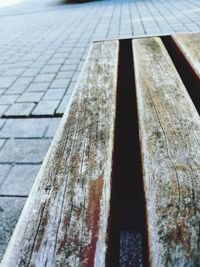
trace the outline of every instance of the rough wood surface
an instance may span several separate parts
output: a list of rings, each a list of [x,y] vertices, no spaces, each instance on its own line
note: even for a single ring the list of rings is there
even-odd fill
[[[140,138],[142,153],[144,187],[145,191],[147,213],[149,248],[149,257],[150,265],[154,267],[167,266],[200,266],[200,118],[184,86],[183,85],[167,52],[159,38],[146,38],[144,39],[133,40],[133,49],[137,96],[139,119]]]
[[[107,247],[107,236],[110,207],[110,193],[115,119],[116,105],[116,92],[118,57],[118,40],[94,44],[88,60],[77,87],[77,91],[70,105],[65,113],[58,130],[49,150],[17,225],[2,262],[2,266],[6,267],[27,266],[73,266],[105,266]]]
[[[198,33],[194,33],[190,34],[179,34],[172,36],[173,39],[179,48],[185,56],[187,60],[194,70],[199,78],[200,80],[200,34]]]

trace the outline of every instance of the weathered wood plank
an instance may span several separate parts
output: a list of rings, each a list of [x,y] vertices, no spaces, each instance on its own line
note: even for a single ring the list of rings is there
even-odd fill
[[[78,85],[77,90],[70,105],[66,111],[37,178],[17,225],[2,262],[2,266],[6,267],[27,266],[105,266],[107,247],[108,220],[110,209],[110,197],[114,133],[116,106],[116,97],[118,58],[118,40],[94,44]]]
[[[184,55],[189,63],[192,67],[196,73],[199,79],[200,79],[200,34],[198,33],[194,33],[190,34],[178,34],[171,37]]]
[[[149,257],[150,265],[155,267],[166,266],[200,266],[200,118],[167,52],[159,38],[146,38],[144,39],[133,40],[134,65],[135,71],[136,85],[139,119],[140,138],[142,154],[144,187],[145,191],[148,227]]]

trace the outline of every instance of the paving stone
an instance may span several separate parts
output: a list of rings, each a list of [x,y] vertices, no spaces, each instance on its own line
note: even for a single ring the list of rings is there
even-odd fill
[[[18,78],[14,84],[13,85],[13,86],[17,86],[24,85],[28,86],[32,80],[32,78],[26,77],[20,77],[22,78]]]
[[[13,104],[5,113],[6,116],[29,116],[35,105],[34,103],[15,103],[17,104]]]
[[[27,91],[34,92],[43,92],[47,90],[49,86],[50,83],[33,83],[28,87]]]
[[[7,88],[13,84],[13,83],[17,78],[17,76],[12,77],[14,76],[5,76],[7,77],[1,76],[0,79],[0,88]]]
[[[40,68],[30,68],[26,70],[22,75],[22,77],[33,77],[37,76],[38,72],[39,74]]]
[[[4,96],[0,96],[0,105],[5,104],[13,104],[19,96],[17,95],[2,95]]]
[[[0,187],[0,195],[4,195],[8,196],[11,195],[24,196],[28,196],[31,189],[39,171],[41,165],[33,165],[27,164],[29,165],[15,165],[10,171],[8,175]]]
[[[77,68],[77,64],[70,65],[66,64],[65,64],[61,67],[60,71],[75,71]]]
[[[32,119],[8,119],[0,132],[0,138],[39,138],[43,136],[50,122],[50,119],[39,118],[35,119],[31,118]]]
[[[64,113],[69,102],[71,97],[71,95],[66,94],[62,100],[59,106],[56,111],[57,114],[63,114]]]
[[[4,75],[9,76],[17,75],[15,76],[20,75],[27,69],[25,68],[21,68],[17,67],[19,68],[12,68],[7,70]]]
[[[13,231],[18,220],[24,205],[26,201],[26,198],[14,197],[0,197],[0,247],[0,260],[1,260],[12,234]]]
[[[43,160],[51,141],[50,139],[9,139],[3,147],[0,152],[0,162],[3,163],[42,163]]]
[[[6,120],[4,119],[0,119],[0,130],[6,122]]]
[[[2,148],[6,140],[7,139],[0,139],[0,150]]]
[[[7,109],[11,106],[9,105],[0,105],[0,116],[1,116],[7,111],[5,110],[9,110]]]
[[[22,94],[20,98],[18,98],[16,102],[39,102],[43,96],[45,94],[42,92],[26,92]]]
[[[32,113],[32,115],[53,115],[60,102],[61,101],[52,101],[54,100],[50,101],[44,100],[42,101],[40,101],[35,108]]]
[[[80,74],[80,72],[77,72],[73,75],[72,82],[77,82],[79,78]]]
[[[25,90],[27,87],[27,85],[19,85],[15,84],[9,88],[6,92],[6,94],[22,94]]]
[[[67,94],[69,95],[70,94],[71,95],[75,87],[76,83],[77,82],[71,82],[68,88],[67,89]]]
[[[0,187],[1,185],[4,181],[7,176],[8,173],[12,166],[11,164],[0,164]]]
[[[34,82],[50,82],[55,78],[55,74],[40,74],[35,78]]]
[[[70,58],[66,60],[66,64],[69,65],[75,65],[79,63],[80,59],[81,58],[71,59]]]
[[[50,87],[53,88],[67,88],[70,82],[70,79],[68,78],[64,79],[55,79],[52,83]]]
[[[41,73],[57,73],[59,70],[60,69],[60,65],[46,65],[41,71]]]
[[[46,93],[43,98],[43,100],[61,100],[63,96],[65,93],[65,89],[49,89]]]
[[[55,59],[51,59],[48,61],[48,65],[52,65],[50,64],[54,65],[59,64],[63,64],[65,60],[65,58],[57,58]]]
[[[47,129],[46,134],[45,132],[45,137],[52,138],[53,138],[59,125],[61,118],[52,118]]]
[[[71,79],[74,74],[74,71],[64,71],[66,72],[63,71],[61,72],[60,72],[57,74],[56,79],[65,79],[70,78]]]
[[[0,96],[4,94],[6,90],[7,89],[0,89]],[[62,76],[62,78],[63,78],[63,77]]]

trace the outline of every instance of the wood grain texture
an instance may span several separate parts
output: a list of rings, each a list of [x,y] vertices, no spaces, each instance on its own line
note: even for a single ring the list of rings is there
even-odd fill
[[[167,52],[159,38],[146,38],[144,39],[133,40],[134,63],[139,119],[139,125],[143,167],[143,174],[146,203],[148,228],[149,256],[150,266],[156,267],[165,266],[200,266],[200,118]]]
[[[94,44],[78,84],[76,92],[62,119],[61,123],[30,194],[3,259],[1,266],[7,267],[26,266],[99,266],[105,266],[107,247],[108,222],[110,210],[110,194],[115,120],[118,59],[118,40]]]
[[[181,51],[185,56],[187,60],[192,67],[196,73],[199,79],[200,79],[200,34],[198,33],[194,33],[190,34],[179,34],[172,36],[172,38],[177,45]]]

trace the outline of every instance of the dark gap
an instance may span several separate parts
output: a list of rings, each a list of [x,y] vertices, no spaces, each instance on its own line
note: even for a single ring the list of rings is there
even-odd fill
[[[1,118],[10,119],[23,119],[38,118],[60,118],[64,115],[62,114],[54,114],[52,115],[31,115],[27,116],[23,115],[12,115],[8,116],[6,115],[2,115]]]
[[[172,38],[171,36],[163,36],[161,38],[173,62],[185,86],[197,110],[200,115],[200,80],[197,75],[193,68],[186,58],[185,56]]]
[[[136,97],[134,78],[132,45],[131,40],[120,40],[119,60],[118,79],[117,105],[114,154],[112,187],[110,232],[108,248],[107,266],[118,266],[123,267],[136,266],[148,266],[147,244],[146,231],[146,223],[145,206],[142,173],[141,154],[140,149],[138,123]]]

